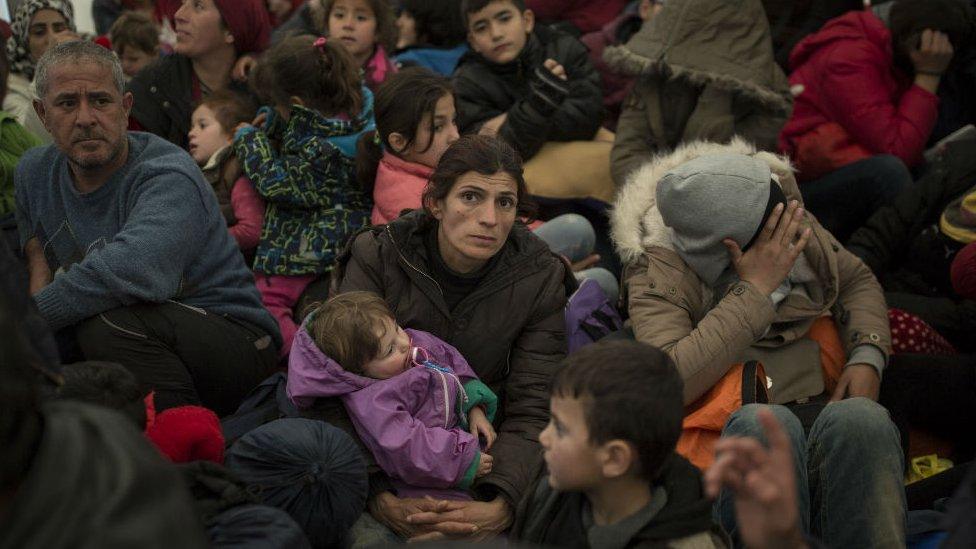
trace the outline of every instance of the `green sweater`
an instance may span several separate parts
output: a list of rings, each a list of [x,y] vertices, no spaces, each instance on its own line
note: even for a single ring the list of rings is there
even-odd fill
[[[32,147],[42,144],[41,140],[36,137],[19,124],[13,116],[6,112],[0,110],[0,216],[11,214],[15,211],[14,188],[14,172],[22,154]]]

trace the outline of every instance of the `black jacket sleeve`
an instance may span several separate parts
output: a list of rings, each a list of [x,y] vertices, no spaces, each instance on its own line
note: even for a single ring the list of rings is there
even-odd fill
[[[561,64],[567,73],[567,93],[560,106],[551,113],[540,112],[528,98],[517,101],[508,111],[508,118],[499,131],[500,135],[515,147],[526,160],[535,155],[546,141],[558,141],[590,140],[596,134],[603,116],[602,94],[599,75],[588,58],[586,47],[576,39],[568,36],[558,36],[548,49],[548,56]]]
[[[960,141],[949,145],[943,158],[932,166],[923,178],[900,193],[892,203],[881,207],[850,238],[845,247],[860,257],[879,278],[892,268],[894,263],[905,256],[914,239],[927,227],[938,220],[945,207],[954,199],[970,189],[976,176],[976,141]]]

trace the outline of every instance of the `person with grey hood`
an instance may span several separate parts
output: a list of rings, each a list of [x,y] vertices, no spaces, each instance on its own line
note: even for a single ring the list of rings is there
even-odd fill
[[[611,155],[611,171],[618,188],[624,184],[627,175],[656,154],[669,152],[682,143],[698,140],[726,141],[737,135],[765,150],[775,150],[779,132],[789,117],[792,101],[788,80],[774,59],[769,26],[760,0],[684,0],[680,2],[669,2],[624,45],[606,48],[603,61],[619,74],[637,78],[630,96],[624,102]]]
[[[891,342],[883,292],[868,267],[846,250],[804,210],[789,163],[738,139],[728,144],[693,142],[636,169],[620,192],[612,217],[612,236],[626,266],[623,277],[633,332],[638,340],[661,348],[672,358],[684,380],[684,401],[689,417],[708,405],[722,420],[713,428],[724,436],[762,436],[756,412],[768,407],[785,427],[792,443],[800,495],[799,510],[803,529],[832,547],[891,547],[905,544],[905,496],[902,484],[903,461],[899,435],[886,410],[876,402]],[[702,468],[712,463],[716,435],[694,448],[679,441],[678,450]],[[725,490],[716,502],[715,512],[729,533],[737,533],[732,495]],[[761,366],[749,386],[744,373],[741,386],[728,381],[749,364]],[[749,389],[768,398],[755,398],[749,405],[745,396]]]

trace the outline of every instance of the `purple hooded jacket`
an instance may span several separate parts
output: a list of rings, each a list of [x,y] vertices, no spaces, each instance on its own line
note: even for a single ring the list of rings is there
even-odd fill
[[[319,349],[303,325],[296,334],[289,360],[287,395],[298,408],[309,408],[317,397],[340,397],[361,439],[386,473],[410,486],[426,489],[469,488],[480,463],[479,441],[461,426],[467,425],[467,412],[476,405],[484,405],[489,421],[493,418],[498,399],[477,377],[467,362],[454,347],[426,332],[406,329],[412,345],[427,351],[429,360],[386,380],[373,379],[348,372]]]

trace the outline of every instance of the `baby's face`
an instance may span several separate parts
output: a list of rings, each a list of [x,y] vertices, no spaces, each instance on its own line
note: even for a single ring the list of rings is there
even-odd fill
[[[406,371],[411,365],[411,347],[409,337],[399,325],[391,318],[387,318],[379,328],[377,335],[380,339],[380,346],[376,357],[363,366],[364,374],[368,377],[376,379],[388,379]]]

